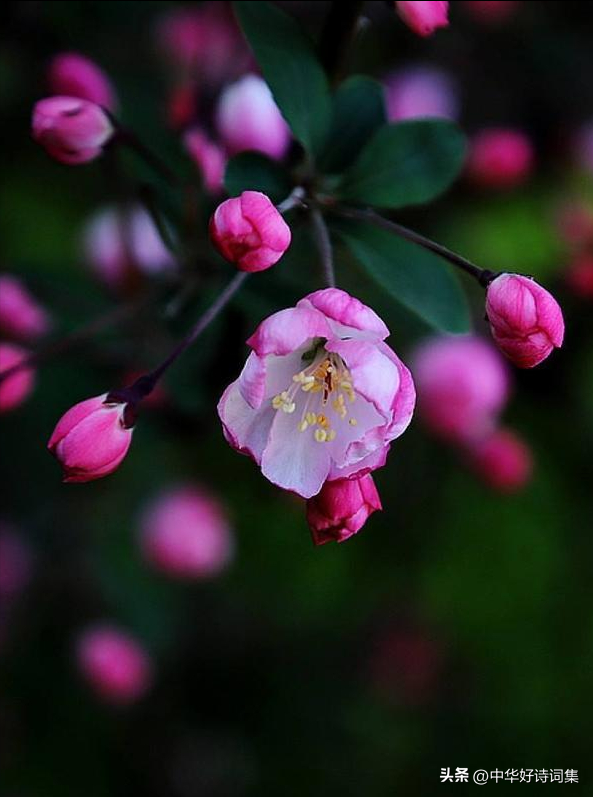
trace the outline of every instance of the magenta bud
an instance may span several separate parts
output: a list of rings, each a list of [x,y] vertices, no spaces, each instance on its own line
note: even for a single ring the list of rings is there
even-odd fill
[[[395,5],[397,12],[404,23],[419,36],[426,37],[434,33],[437,28],[447,27],[449,23],[448,18],[448,11],[449,3],[443,0],[396,0]]]
[[[28,366],[19,369],[5,378],[0,379],[0,413],[6,412],[19,406],[30,394],[34,388],[35,378],[35,370]],[[0,374],[11,369],[29,356],[30,352],[19,346],[7,343],[0,343]]]
[[[211,241],[222,256],[243,271],[256,272],[264,270],[275,264],[289,247],[291,240],[291,230],[268,197],[264,194],[256,191],[245,191],[238,197],[229,199],[220,204],[211,218],[209,229]]]
[[[65,482],[75,483],[92,481],[112,473],[120,465],[130,446],[133,428],[127,426],[126,409],[129,405],[123,402],[108,401],[108,393],[78,403],[65,413],[59,421],[48,443],[48,448],[62,466]]]
[[[44,147],[50,156],[63,163],[73,165],[89,162],[100,155],[103,148],[113,136],[114,128],[106,112],[98,105],[82,99],[62,96],[57,96],[44,99],[36,103],[33,113],[32,132],[33,138]]]
[[[517,274],[504,273],[497,277],[489,284],[486,294],[486,312],[493,337],[499,348],[513,364],[521,368],[532,368],[547,358],[554,348],[558,348],[562,345],[564,336],[564,322],[561,308],[551,294],[531,278]]]
[[[0,275],[0,328],[4,333],[16,338],[29,339],[39,337],[47,333],[51,326],[50,317],[45,310],[34,298],[18,278],[8,275]]]
[[[314,544],[321,545],[332,541],[343,542],[358,532],[372,513],[382,509],[380,498],[372,477],[370,473],[356,478],[326,481],[318,494],[307,501],[307,519]]]
[[[184,147],[201,174],[204,185],[210,193],[220,193],[223,187],[223,181],[226,165],[226,157],[221,147],[207,137],[204,131],[196,126],[186,132],[183,137]]]
[[[475,445],[470,451],[470,463],[475,471],[486,484],[496,491],[507,493],[515,492],[523,488],[530,480],[533,469],[533,464],[531,452],[527,444],[512,431],[504,429],[500,429]]]
[[[81,674],[99,698],[114,705],[128,705],[140,699],[153,684],[153,667],[149,655],[138,641],[129,634],[109,625],[99,625],[87,629],[79,638],[76,645],[76,659]]]
[[[529,138],[522,131],[499,128],[491,128],[480,131],[470,143],[469,152],[466,169],[469,180],[479,187],[498,189],[511,189],[525,182],[532,173],[535,159],[533,146]]]
[[[116,108],[115,94],[109,80],[101,68],[92,61],[81,54],[74,52],[66,52],[56,55],[51,61],[48,71],[48,82],[51,94],[68,97],[83,99],[112,111]]]
[[[166,492],[148,505],[142,515],[140,523],[140,544],[146,560],[155,568],[172,577],[183,579],[199,579],[214,576],[223,570],[231,559],[233,551],[233,540],[224,508],[215,498],[200,487],[183,486]]]

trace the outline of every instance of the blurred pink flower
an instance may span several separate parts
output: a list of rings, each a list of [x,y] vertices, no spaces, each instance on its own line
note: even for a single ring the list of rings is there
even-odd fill
[[[13,374],[0,381],[0,413],[4,413],[17,407],[28,397],[34,388],[35,380],[35,370],[30,366],[18,370]],[[7,371],[17,365],[24,359],[29,356],[30,352],[20,346],[0,341],[0,372]]]
[[[226,165],[226,158],[223,150],[218,144],[209,139],[205,132],[197,126],[185,132],[183,138],[184,146],[200,173],[204,184],[207,190],[212,193],[221,193],[223,186],[223,181]]]
[[[582,247],[590,244],[593,245],[593,209],[585,202],[577,200],[571,200],[563,203],[556,213],[556,226],[559,234],[563,241],[572,246],[577,247]]]
[[[444,0],[397,0],[395,4],[396,10],[403,22],[415,33],[423,37],[430,36],[438,28],[447,27],[449,23],[448,18],[449,3]]]
[[[511,189],[523,184],[530,176],[534,168],[535,153],[530,139],[522,132],[518,130],[499,128],[489,128],[478,132],[470,142],[466,171],[471,182],[480,187],[499,189]]]
[[[416,66],[402,69],[389,75],[385,80],[387,117],[391,121],[397,121],[425,117],[438,117],[456,120],[459,114],[459,99],[456,87],[452,78],[442,70],[429,66]]]
[[[38,101],[34,108],[32,122],[32,134],[34,139],[45,148],[49,155],[64,164],[77,165],[93,160],[101,154],[104,147],[114,135],[114,128],[108,116],[100,106],[82,99],[64,96],[55,96]]]
[[[358,532],[372,513],[382,508],[379,495],[371,475],[366,474],[357,478],[326,481],[318,494],[307,501],[307,519],[314,544],[321,545],[332,541],[343,542]]]
[[[108,78],[101,68],[91,60],[79,53],[73,52],[64,52],[55,56],[50,63],[48,70],[48,82],[51,93],[55,95],[84,99],[103,107],[111,111],[115,110],[117,104],[113,88]]]
[[[15,597],[22,592],[30,580],[32,568],[32,559],[30,550],[21,537],[12,527],[0,520],[0,597],[3,601]]]
[[[586,251],[575,256],[568,266],[565,277],[567,285],[575,295],[585,299],[593,299],[593,252]]]
[[[520,0],[464,0],[464,4],[467,10],[476,20],[485,24],[497,24],[505,22],[515,14],[521,4]]]
[[[0,277],[0,331],[15,338],[30,339],[45,335],[52,325],[49,314],[30,293],[19,278],[3,273]]]
[[[532,476],[533,466],[532,454],[527,444],[512,431],[505,429],[499,429],[476,444],[469,452],[471,466],[484,482],[493,489],[505,493],[515,492],[526,486]]]
[[[199,100],[199,90],[196,82],[192,79],[186,79],[176,84],[171,90],[168,99],[166,109],[166,117],[168,125],[175,130],[182,130],[194,122],[198,114]]]

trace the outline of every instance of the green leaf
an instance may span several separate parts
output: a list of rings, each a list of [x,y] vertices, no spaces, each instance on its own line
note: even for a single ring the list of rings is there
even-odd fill
[[[382,126],[366,145],[353,165],[345,174],[337,192],[342,199],[388,208],[396,208],[428,202],[447,189],[459,173],[463,164],[465,143],[464,136],[455,124],[444,120],[431,119],[409,121]]]
[[[321,166],[325,171],[338,172],[351,164],[375,131],[386,123],[383,86],[377,81],[362,75],[354,75],[342,83],[334,98],[333,117],[327,144],[321,158]]]
[[[260,153],[252,152],[243,152],[231,159],[227,164],[224,181],[226,189],[231,196],[236,196],[246,190],[260,191],[268,195],[273,202],[277,204],[286,198],[291,191],[292,185],[288,175],[281,165]]]
[[[355,257],[374,279],[399,302],[440,332],[461,334],[470,331],[469,313],[465,295],[447,263],[433,254],[384,230],[363,222],[340,221],[332,223],[332,228],[336,230]]]
[[[315,54],[313,45],[295,20],[274,5],[260,0],[234,2],[235,13],[266,80],[282,113],[295,136],[311,154],[318,152],[324,143],[329,125],[331,110],[329,87],[325,73]]]

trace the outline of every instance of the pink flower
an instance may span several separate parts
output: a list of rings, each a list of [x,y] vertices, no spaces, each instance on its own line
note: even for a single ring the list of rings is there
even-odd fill
[[[64,474],[64,481],[74,483],[91,481],[112,473],[120,465],[126,454],[131,442],[133,428],[126,417],[127,403],[107,401],[108,393],[81,402],[75,405],[64,414],[56,426],[47,447],[60,463]]]
[[[562,346],[564,335],[564,322],[561,308],[551,294],[531,278],[516,274],[505,273],[495,278],[488,286],[486,296],[486,312],[494,339],[501,351],[517,366],[523,368],[534,367],[547,358],[554,348]]]
[[[505,493],[514,492],[524,487],[531,478],[533,467],[532,454],[526,443],[510,430],[500,429],[476,445],[470,452],[470,463],[478,475],[483,479],[486,484],[495,490]]]
[[[258,76],[251,74],[243,77],[233,84],[225,88],[220,96],[216,110],[216,123],[219,136],[232,155],[247,150],[259,151],[275,159],[283,158],[290,142],[290,131],[279,110],[265,81]]]
[[[15,597],[23,591],[30,579],[32,570],[31,553],[28,547],[20,536],[9,526],[0,521],[0,598],[6,600]]]
[[[332,541],[343,542],[358,532],[372,513],[382,508],[379,495],[371,475],[366,474],[357,478],[335,480],[326,482],[318,494],[307,501],[307,519],[314,544],[321,545]]]
[[[520,5],[519,0],[465,0],[464,4],[468,11],[475,19],[485,24],[497,24],[502,23],[514,15]]]
[[[223,507],[216,499],[201,488],[188,486],[174,489],[161,495],[146,508],[141,519],[141,545],[145,557],[154,567],[171,576],[183,579],[198,579],[217,575],[228,563],[233,553],[233,539]]]
[[[19,346],[2,342],[0,346],[0,413],[6,412],[19,406],[30,394],[34,388],[35,378],[35,371],[30,367],[24,367],[5,378],[1,378],[2,372],[7,371],[17,365],[31,353]]]
[[[199,128],[195,127],[185,133],[183,139],[186,150],[199,170],[206,188],[210,193],[219,193],[223,187],[223,181],[226,165],[226,157],[221,147],[209,139],[205,133]]]
[[[33,114],[32,125],[32,134],[34,139],[45,148],[49,155],[63,163],[73,165],[85,163],[94,159],[100,155],[103,148],[113,136],[114,128],[106,113],[100,106],[82,99],[62,96],[57,96],[44,99],[36,103]]]
[[[448,74],[437,68],[426,66],[417,66],[403,69],[393,73],[386,79],[386,105],[388,120],[395,121],[425,117],[440,117],[454,120],[458,118],[459,110],[459,100],[456,87]]]
[[[112,86],[106,75],[100,67],[92,61],[81,54],[74,52],[65,52],[54,57],[49,65],[48,80],[50,90],[53,95],[83,99],[113,111],[117,104]]]
[[[242,271],[255,272],[264,270],[275,264],[289,247],[291,240],[290,229],[267,195],[256,191],[245,191],[238,197],[228,199],[218,206],[211,219],[209,230],[212,243],[223,257],[234,264]]]
[[[489,128],[478,133],[470,143],[469,153],[466,168],[469,179],[476,185],[484,188],[507,189],[513,188],[525,182],[533,171],[534,161],[534,150],[530,140],[522,131],[500,128]]]
[[[76,645],[76,655],[77,663],[82,675],[98,697],[114,705],[128,705],[140,699],[153,684],[153,666],[148,654],[139,642],[129,634],[109,625],[97,625],[86,630],[79,638]]]
[[[49,331],[51,324],[50,317],[43,307],[37,302],[18,278],[6,274],[0,276],[0,328],[3,332],[16,338],[30,339],[44,335]]]
[[[449,3],[442,0],[398,0],[395,4],[397,12],[404,23],[414,32],[418,35],[423,37],[430,36],[437,28],[448,27],[448,9]]]
[[[271,483],[307,498],[317,495],[326,481],[361,476],[383,465],[391,442],[404,432],[411,419],[415,401],[414,385],[409,371],[384,341],[389,332],[382,320],[371,309],[341,290],[331,288],[314,292],[298,302],[297,306],[277,312],[262,322],[247,342],[252,351],[239,378],[226,389],[219,403],[218,409],[228,443],[236,449],[251,456]]]
[[[568,268],[566,275],[566,281],[568,286],[573,293],[580,298],[589,299],[593,299],[593,253],[584,252],[573,259]]]
[[[122,289],[140,273],[148,276],[157,275],[175,269],[175,260],[164,244],[148,212],[139,207],[133,206],[122,213],[116,208],[106,208],[99,211],[90,218],[84,228],[82,243],[85,259],[97,277],[111,289]]]
[[[418,391],[419,409],[423,420],[432,433],[445,440],[458,443],[478,439],[491,430],[508,397],[509,389],[508,375],[504,362],[494,347],[478,337],[443,337],[429,340],[420,346],[415,355],[413,371]]]

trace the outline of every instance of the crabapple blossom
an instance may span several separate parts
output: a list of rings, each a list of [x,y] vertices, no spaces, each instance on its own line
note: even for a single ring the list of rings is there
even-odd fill
[[[216,575],[228,564],[233,551],[233,540],[224,508],[215,497],[202,488],[187,485],[172,489],[159,496],[146,507],[140,521],[140,544],[146,560],[157,569],[173,577],[184,579],[199,579]]]
[[[385,82],[387,119],[394,121],[424,117],[438,117],[455,120],[459,113],[459,100],[457,90],[452,79],[446,72],[431,66],[420,65],[402,69],[389,75]]]
[[[54,430],[48,443],[48,448],[62,466],[65,482],[88,482],[112,473],[120,465],[126,454],[131,442],[133,428],[127,415],[126,410],[129,405],[124,402],[110,400],[108,393],[78,403],[68,410],[59,421]]]
[[[51,93],[55,95],[84,99],[112,111],[115,109],[117,103],[112,85],[103,70],[91,60],[78,52],[66,52],[56,55],[51,61],[48,71],[48,82]]]
[[[372,513],[382,508],[379,495],[371,475],[366,474],[356,478],[326,481],[318,494],[307,501],[307,519],[314,544],[321,545],[332,541],[343,542],[358,532]]]
[[[211,219],[209,229],[211,241],[222,256],[243,271],[256,272],[269,268],[277,262],[288,248],[291,241],[291,230],[271,201],[265,194],[255,191],[245,191],[240,196],[226,200],[218,206]]]
[[[536,366],[549,356],[553,349],[562,346],[564,335],[564,322],[561,308],[551,294],[531,278],[519,274],[505,273],[495,278],[488,286],[486,294],[486,312],[493,337],[500,350],[518,367],[529,368]]]
[[[0,331],[12,337],[24,339],[32,339],[46,334],[51,326],[51,321],[48,313],[29,292],[23,283],[18,278],[4,273],[0,278]]]
[[[31,366],[21,368],[10,375],[0,380],[0,413],[4,413],[17,407],[28,397],[34,388],[35,380],[35,371]],[[25,358],[29,356],[30,352],[19,346],[1,341],[0,346],[0,374],[20,364]]]
[[[420,36],[425,37],[430,36],[437,28],[448,27],[448,9],[449,3],[444,0],[397,0],[395,4],[397,12],[404,23],[414,32]]]
[[[223,187],[223,181],[226,164],[226,158],[224,152],[220,146],[208,138],[205,132],[199,128],[195,127],[185,132],[183,137],[184,147],[200,172],[206,189],[212,193],[219,193]]]
[[[534,163],[534,150],[530,139],[522,131],[502,128],[489,128],[481,131],[470,141],[469,152],[466,167],[467,174],[470,181],[479,187],[499,189],[511,189],[525,182],[532,172]]]
[[[34,139],[45,148],[49,155],[63,163],[73,165],[89,162],[100,155],[104,147],[114,135],[114,128],[108,116],[100,106],[87,100],[64,96],[56,96],[40,100],[34,107],[32,122],[32,134]]]
[[[518,437],[516,433],[506,429],[499,429],[479,442],[469,452],[471,466],[487,485],[495,490],[506,493],[514,492],[524,487],[532,475],[533,465],[531,451],[525,442]]]
[[[419,412],[426,426],[437,436],[450,442],[461,443],[481,438],[493,428],[498,415],[506,403],[509,391],[508,373],[503,360],[494,347],[479,337],[445,337],[430,339],[419,346],[414,358],[413,370],[418,392]]]
[[[318,494],[326,481],[361,476],[383,465],[391,442],[405,431],[411,419],[415,401],[414,385],[409,371],[385,342],[389,330],[373,310],[341,289],[329,288],[310,293],[293,307],[278,312],[263,321],[247,342],[252,350],[239,378],[226,389],[219,403],[218,410],[226,438],[231,446],[253,458],[266,478],[276,485],[308,498]]]
[[[220,138],[232,155],[247,150],[256,150],[276,159],[282,158],[286,152],[290,141],[290,132],[287,124],[281,114],[265,81],[257,75],[250,74],[244,76],[234,83],[226,87],[220,96],[216,110],[216,125]]]
[[[153,667],[150,657],[142,645],[130,634],[110,625],[105,624],[90,627],[81,634],[76,643],[76,661],[81,674],[98,697],[113,705],[123,706],[136,702],[149,690],[153,680]]]

